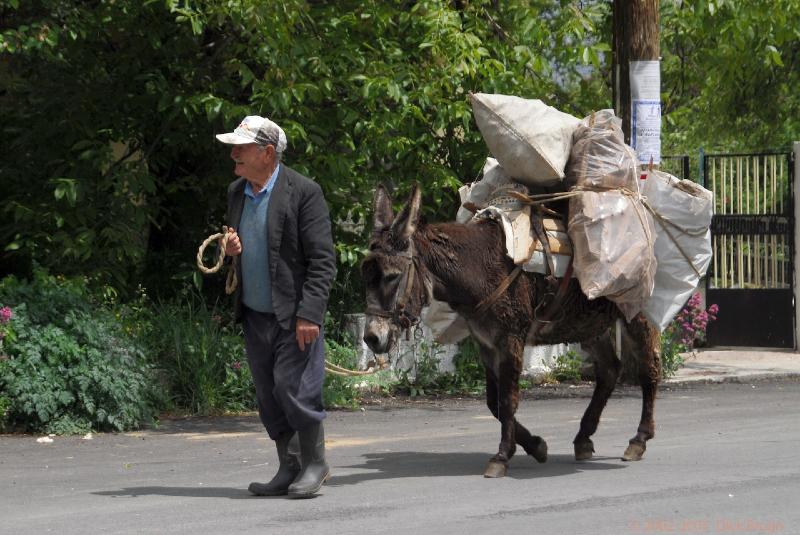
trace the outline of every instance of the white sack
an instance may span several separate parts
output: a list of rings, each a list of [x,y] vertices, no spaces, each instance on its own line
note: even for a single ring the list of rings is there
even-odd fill
[[[650,171],[642,182],[642,192],[650,206],[663,218],[668,221],[666,225],[655,218],[655,228],[656,232],[655,253],[658,263],[653,294],[644,306],[643,312],[647,318],[663,331],[694,292],[701,276],[705,275],[712,257],[710,226],[713,210],[713,193],[694,182],[679,179],[662,171]],[[694,271],[677,246],[686,253],[700,276]],[[665,225],[678,244],[668,235]]]
[[[511,187],[523,193],[527,193],[527,188],[521,185],[517,185],[514,181],[499,164],[497,160],[493,158],[487,158],[483,168],[481,180],[469,185],[462,186],[459,190],[459,194],[462,205],[467,202],[472,203],[479,208],[483,208],[489,205],[490,200],[498,188],[507,187]],[[456,221],[463,224],[468,222],[475,214],[471,211],[461,206],[458,211]]]
[[[441,344],[455,344],[465,338],[470,334],[465,320],[457,313],[445,302],[432,299],[429,306],[424,309],[421,314],[421,319],[426,326],[430,329],[435,341]]]
[[[533,186],[549,186],[557,184],[564,178],[564,168],[569,158],[573,132],[580,122],[577,118],[548,106],[539,100],[524,99],[519,97],[495,94],[476,93],[470,96],[476,122],[492,154],[509,175],[519,182]]]

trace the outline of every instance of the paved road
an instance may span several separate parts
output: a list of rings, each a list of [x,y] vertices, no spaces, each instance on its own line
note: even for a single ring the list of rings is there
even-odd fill
[[[800,534],[800,466],[798,462],[800,381],[697,385],[662,391],[657,408],[658,435],[641,463],[625,463],[618,460],[635,428],[640,406],[637,391],[618,391],[609,404],[595,439],[596,459],[580,463],[573,461],[571,442],[587,400],[579,396],[523,401],[519,419],[548,440],[551,456],[544,466],[518,454],[505,479],[487,480],[480,475],[497,442],[499,428],[481,403],[473,400],[415,404],[408,408],[369,407],[363,412],[333,412],[328,419],[329,456],[335,475],[320,497],[303,501],[251,498],[245,490],[249,481],[274,471],[275,455],[254,417],[169,421],[158,430],[139,433],[98,435],[92,440],[56,437],[52,444],[38,444],[35,437],[0,436],[0,533],[16,534],[131,533],[307,533],[486,534],[491,533],[564,534],[759,533]]]

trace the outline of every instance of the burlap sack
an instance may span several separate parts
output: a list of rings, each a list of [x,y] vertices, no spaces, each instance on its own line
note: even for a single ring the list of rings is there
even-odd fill
[[[517,181],[530,186],[550,186],[560,183],[564,177],[564,167],[569,157],[573,132],[580,122],[577,118],[548,106],[541,101],[505,95],[477,93],[470,96],[476,122],[492,154],[509,175]]]
[[[710,226],[714,201],[712,192],[693,182],[679,179],[665,172],[650,171],[645,180],[641,181],[643,194],[648,204],[658,215],[654,218],[656,237],[654,250],[657,261],[654,292],[644,305],[643,314],[661,330],[666,328],[695,290],[701,277],[705,275],[712,257]]]

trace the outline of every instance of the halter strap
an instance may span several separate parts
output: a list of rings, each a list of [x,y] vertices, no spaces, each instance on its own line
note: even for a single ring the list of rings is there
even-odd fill
[[[418,260],[414,253],[414,248],[413,241],[409,241],[409,248],[402,252],[386,256],[394,256],[403,257],[407,260],[408,267],[403,273],[402,278],[394,295],[392,304],[389,310],[368,306],[364,312],[370,315],[392,319],[395,323],[403,329],[407,330],[420,322],[420,318],[408,312],[406,306],[410,299],[414,281],[419,271]],[[373,253],[369,254],[373,256],[378,256]]]

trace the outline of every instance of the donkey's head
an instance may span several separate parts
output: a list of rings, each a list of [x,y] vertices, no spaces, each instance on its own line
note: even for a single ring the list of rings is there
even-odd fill
[[[384,353],[392,349],[401,330],[409,328],[418,322],[422,307],[427,304],[428,293],[425,280],[425,270],[415,250],[412,237],[418,227],[421,199],[420,187],[415,184],[409,199],[396,218],[393,213],[391,200],[383,187],[379,186],[375,193],[373,203],[373,231],[368,253],[362,264],[362,274],[365,282],[367,303],[364,341],[374,353]]]

